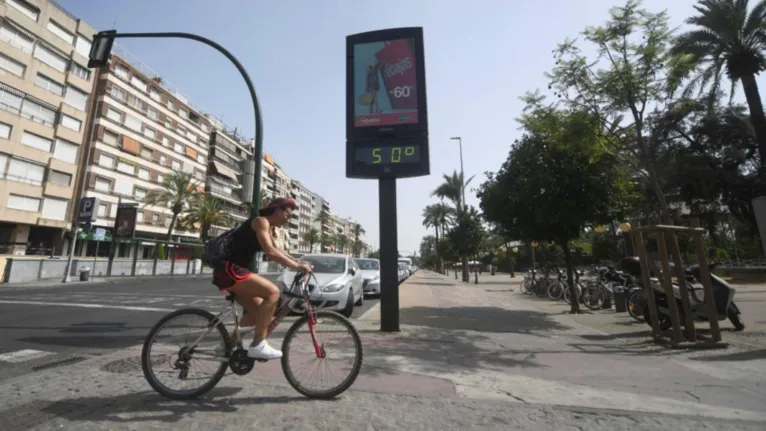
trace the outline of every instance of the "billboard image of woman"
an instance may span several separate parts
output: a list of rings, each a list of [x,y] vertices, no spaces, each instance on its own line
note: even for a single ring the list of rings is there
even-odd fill
[[[414,41],[407,39],[359,44],[354,46],[354,83],[355,99],[354,122],[356,127],[375,127],[418,123],[416,76],[414,54]]]

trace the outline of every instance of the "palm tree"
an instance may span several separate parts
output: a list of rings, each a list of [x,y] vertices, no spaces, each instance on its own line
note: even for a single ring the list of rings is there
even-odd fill
[[[330,213],[323,209],[315,219],[314,222],[318,222],[320,225],[320,252],[325,252],[325,249],[328,244],[332,242],[327,238],[325,236],[325,230],[324,225],[330,221]]]
[[[766,0],[759,0],[748,15],[748,0],[700,0],[695,7],[698,14],[687,19],[686,23],[697,27],[678,36],[671,51],[674,55],[681,55],[692,63],[693,69],[699,73],[691,80],[684,93],[686,97],[698,87],[700,94],[709,86],[708,100],[712,101],[717,100],[722,82],[724,71],[731,83],[730,94],[732,98],[736,83],[741,82],[750,112],[750,119],[758,141],[762,167],[766,165],[766,119],[755,76],[766,69],[766,58],[764,54],[766,47]]]
[[[462,202],[463,190],[472,180],[475,176],[472,176],[463,183],[463,174],[455,171],[451,175],[443,174],[444,182],[435,189],[431,194],[432,198],[434,196],[451,201],[454,205],[456,211],[461,212],[466,204]]]
[[[194,178],[192,174],[183,172],[174,172],[164,178],[161,188],[150,190],[145,199],[144,207],[151,206],[170,208],[173,214],[168,230],[167,235],[168,240],[172,240],[172,232],[175,227],[179,215],[199,194],[200,185]]]
[[[334,235],[334,243],[336,247],[336,253],[339,253],[344,254],[349,241],[348,236],[347,238],[345,234],[339,232]]]
[[[440,225],[436,217],[437,210],[435,205],[427,205],[423,210],[422,214],[423,220],[422,224],[426,227],[433,227],[435,235],[435,243],[439,243],[439,235]],[[434,246],[435,255],[437,256],[436,272],[441,273],[441,261],[438,255],[438,252]]]
[[[309,244],[309,253],[313,252],[313,245],[320,242],[321,240],[320,232],[316,228],[311,228],[311,229],[303,233],[302,238],[304,242]]]
[[[354,226],[354,240],[352,245],[353,253],[354,257],[360,257],[363,246],[363,242],[361,241],[361,237],[366,233],[365,229],[357,222]]]
[[[207,242],[210,228],[215,225],[225,227],[231,227],[234,223],[234,219],[224,209],[221,201],[211,195],[197,194],[190,203],[189,211],[183,219],[185,224],[189,226],[194,226],[199,225],[202,242]]]

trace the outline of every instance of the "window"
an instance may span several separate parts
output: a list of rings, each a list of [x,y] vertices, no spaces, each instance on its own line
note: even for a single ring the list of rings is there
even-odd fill
[[[66,220],[67,208],[68,204],[68,200],[46,197],[43,202],[42,217],[47,219],[58,220]]]
[[[104,143],[115,146],[118,144],[118,140],[119,136],[118,134],[107,129],[104,130],[103,141]]]
[[[168,100],[167,103],[167,108],[172,111],[174,108],[173,102],[172,100]]]
[[[147,194],[148,193],[146,189],[144,189],[136,187],[135,190],[134,196],[137,200],[141,201],[145,199]]]
[[[98,210],[98,214],[97,212],[99,218],[105,218],[107,213],[107,204],[103,203],[102,202],[99,206]]]
[[[0,153],[0,178],[5,178],[7,163],[9,159],[9,156],[4,154]]]
[[[38,74],[35,80],[35,85],[59,96],[62,96],[64,93],[65,86],[56,82],[44,75]]]
[[[70,32],[54,21],[50,19],[46,27],[49,31],[69,44],[74,45],[74,35]]]
[[[31,53],[33,52],[34,44],[34,38],[26,32],[13,25],[9,21],[5,20],[0,23],[0,38],[24,52]]]
[[[139,119],[128,114],[125,115],[124,125],[129,128],[138,132],[142,132],[142,123]]]
[[[203,155],[202,154],[198,154],[196,160],[197,158],[197,162],[203,164],[205,163],[205,159]]]
[[[113,156],[104,153],[100,153],[99,158],[98,165],[105,168],[114,169],[115,159]]]
[[[186,137],[192,141],[190,142],[196,143],[197,141],[197,136],[193,133],[191,131],[187,131],[186,133]]]
[[[174,144],[174,151],[178,153],[183,154],[184,152],[184,146],[181,144],[177,142],[175,143]]]
[[[156,214],[156,213],[152,215],[152,224],[159,224],[160,220],[160,218],[159,214]]]
[[[35,102],[29,99],[24,99],[21,111],[21,115],[36,122],[51,126],[55,123],[56,111]]]
[[[97,177],[95,183],[95,190],[107,193],[109,193],[111,188],[111,180],[105,179],[106,178]]]
[[[173,128],[173,124],[171,120],[167,119],[166,119],[165,123],[165,127],[169,129],[171,129]]]
[[[161,94],[157,89],[153,88],[151,88],[150,91],[150,98],[152,98],[154,100],[159,102],[161,99]]]
[[[147,116],[153,120],[158,120],[159,115],[158,111],[150,107],[148,107],[147,112]]]
[[[8,208],[25,211],[34,212],[38,212],[40,207],[40,199],[36,198],[19,195],[11,194],[8,199]]]
[[[126,181],[116,181],[114,189],[115,193],[126,196],[130,196],[133,195],[133,186],[130,182]]]
[[[135,173],[135,166],[132,164],[123,161],[119,161],[117,166],[117,170],[120,172],[125,173],[130,175],[134,175]]]
[[[78,34],[77,39],[75,45],[75,51],[84,57],[88,58],[90,53],[91,47],[91,41],[82,35]]]
[[[129,106],[130,106],[134,108],[138,111],[143,111],[144,109],[144,102],[140,99],[132,94],[128,94],[127,102]]]
[[[205,173],[199,170],[195,170],[195,176],[198,180],[203,181],[205,180]]]
[[[53,153],[53,157],[59,160],[70,163],[76,164],[77,160],[78,153],[80,148],[78,145],[59,139],[56,140],[55,148]]]
[[[150,178],[150,170],[145,168],[139,168],[138,172],[138,176],[140,179],[147,180],[147,182]]]
[[[91,71],[87,68],[73,61],[70,62],[69,71],[75,75],[85,80],[89,80],[91,75]]]
[[[129,70],[125,67],[121,65],[117,65],[115,69],[115,74],[120,78],[125,80],[129,80],[130,79],[130,75]]]
[[[109,95],[116,99],[124,102],[125,101],[127,96],[125,91],[121,88],[118,86],[112,86],[109,90]]]
[[[136,223],[143,223],[144,221],[144,215],[143,211],[138,211],[136,215]]]
[[[28,146],[39,149],[46,152],[50,152],[53,144],[52,140],[36,135],[25,131],[22,136],[21,143]]]
[[[186,129],[182,126],[180,124],[176,124],[178,133],[183,136],[184,135],[186,135]]]
[[[19,77],[22,77],[25,71],[26,67],[25,65],[14,60],[0,53],[0,68],[6,71]]]
[[[160,158],[160,163],[162,166],[166,166],[167,164],[167,157],[165,155],[161,155]]]
[[[188,118],[188,111],[182,108],[179,108],[178,113],[179,116],[183,118]]]
[[[208,125],[203,123],[204,124],[200,124],[202,125],[200,126],[203,131],[207,133],[209,130]]]
[[[7,139],[9,139],[12,130],[12,126],[9,125],[4,123],[0,123],[0,138]]]
[[[132,76],[130,80],[131,84],[135,86],[145,92],[147,91],[147,83],[135,76]]]
[[[108,108],[107,113],[107,118],[118,123],[122,123],[122,113],[112,108]]]
[[[160,173],[158,173],[157,178],[157,182],[161,184],[164,182],[164,176]]]
[[[1,85],[0,86],[0,107],[8,111],[18,114],[22,106],[22,98],[16,94],[10,91]]]
[[[110,213],[109,217],[113,219],[116,218],[118,206],[116,204],[112,204],[109,212]]]
[[[39,14],[39,9],[31,5],[23,0],[7,0],[6,2],[26,16],[34,21],[37,21]]]
[[[153,151],[150,149],[145,147],[141,149],[140,153],[141,157],[148,159],[152,159],[153,157]]]
[[[60,124],[63,126],[75,131],[80,131],[82,123],[81,121],[73,117],[71,117],[65,114],[60,114]]]
[[[38,42],[34,52],[34,57],[56,70],[63,73],[66,71],[68,64],[67,58],[57,53],[52,49]]]
[[[171,165],[172,165],[173,170],[178,172],[179,171],[182,169],[182,165],[179,161],[173,160]]]
[[[71,184],[72,175],[67,173],[62,172],[53,170],[49,170],[48,178],[48,182],[59,185],[69,187]]]
[[[150,139],[153,140],[156,138],[156,132],[152,129],[147,127],[145,128],[144,129],[144,135]]]
[[[67,86],[66,94],[64,100],[64,102],[77,109],[82,111],[86,110],[88,99],[88,95],[85,93],[71,86]]]
[[[12,158],[10,162],[6,176],[10,180],[21,182],[34,185],[42,185],[44,177],[45,167],[34,163],[19,159]]]
[[[170,145],[170,141],[168,137],[163,135],[162,144],[165,147],[169,147]]]

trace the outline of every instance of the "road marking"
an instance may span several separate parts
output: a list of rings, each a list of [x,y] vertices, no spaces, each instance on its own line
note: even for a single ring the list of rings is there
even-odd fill
[[[379,307],[380,306],[380,302],[378,302],[372,307],[366,311],[355,320],[364,320],[364,319],[367,315],[371,314],[376,311]]]
[[[128,311],[138,311],[161,312],[169,312],[176,311],[173,309],[145,307],[127,306],[123,306],[102,304],[80,303],[48,302],[30,301],[0,300],[0,304],[14,304],[27,305],[50,306],[73,307],[88,308],[111,309],[116,309]]]
[[[28,349],[27,349],[1,354],[0,355],[0,361],[4,362],[15,363],[23,362],[31,360],[40,358],[55,354],[52,352],[50,352]]]
[[[196,295],[178,294],[171,293],[161,294],[137,293],[130,293],[108,292],[70,292],[69,294],[91,295],[96,296],[110,295],[113,296],[130,296],[153,297],[176,298],[185,298],[208,299],[225,299],[225,295],[215,296]]]

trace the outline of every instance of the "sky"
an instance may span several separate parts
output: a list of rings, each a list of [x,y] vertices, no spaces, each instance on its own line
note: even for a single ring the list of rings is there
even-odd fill
[[[422,236],[432,233],[422,226],[422,209],[438,200],[429,195],[442,181],[442,174],[460,170],[460,152],[454,136],[462,137],[465,177],[475,176],[467,192],[467,204],[479,207],[473,188],[485,180],[485,171],[496,171],[507,157],[512,143],[521,134],[516,120],[524,106],[518,98],[529,90],[548,89],[544,73],[553,67],[552,50],[564,39],[576,37],[588,25],[601,25],[608,17],[608,8],[625,3],[617,0],[555,0],[533,1],[507,0],[389,0],[385,2],[342,0],[294,0],[290,1],[222,0],[56,0],[63,7],[98,30],[115,29],[119,32],[183,31],[208,37],[230,50],[246,68],[257,89],[264,120],[264,148],[288,174],[328,200],[333,211],[359,222],[367,232],[364,239],[375,248],[379,247],[378,181],[345,178],[345,37],[350,34],[388,28],[418,26],[424,29],[425,61],[428,102],[431,176],[397,180],[398,245],[400,253],[417,252]],[[254,136],[253,108],[244,82],[232,64],[214,49],[194,41],[163,39],[120,39],[118,43],[190,98],[195,106],[224,120],[231,127],[236,127],[247,136]],[[693,13],[693,0],[644,0],[643,6],[653,12],[668,11],[672,26],[678,26]]]

